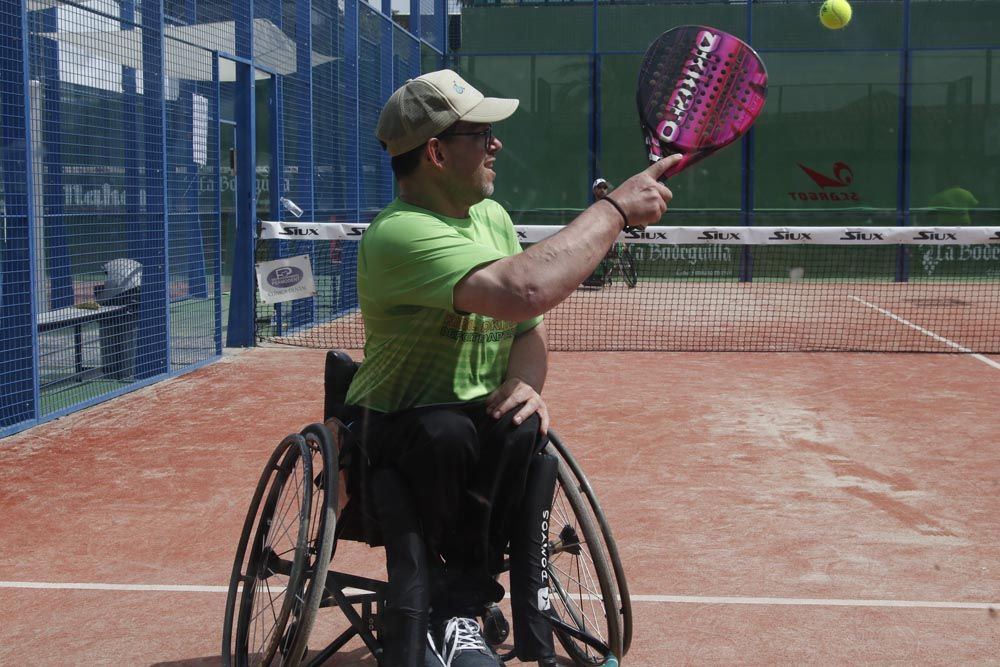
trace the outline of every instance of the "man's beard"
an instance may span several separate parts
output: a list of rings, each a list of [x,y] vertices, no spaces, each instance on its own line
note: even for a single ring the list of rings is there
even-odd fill
[[[484,183],[481,189],[481,193],[484,198],[489,198],[494,192],[495,188],[493,182],[487,182],[489,183]]]

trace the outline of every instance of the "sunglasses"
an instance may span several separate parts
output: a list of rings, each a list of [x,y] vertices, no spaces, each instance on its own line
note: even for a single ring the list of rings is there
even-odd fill
[[[438,135],[438,139],[457,136],[479,136],[484,137],[484,149],[488,152],[493,142],[493,129],[491,125],[486,130],[475,132],[450,132]]]

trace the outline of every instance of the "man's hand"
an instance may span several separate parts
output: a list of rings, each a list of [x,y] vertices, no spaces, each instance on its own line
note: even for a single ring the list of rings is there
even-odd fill
[[[609,194],[622,208],[628,215],[628,225],[643,228],[659,221],[666,211],[673,195],[669,188],[658,180],[666,171],[681,159],[681,155],[675,154],[661,159],[627,180]]]
[[[549,416],[547,407],[541,396],[531,385],[516,377],[510,377],[499,387],[487,397],[486,408],[491,417],[497,419],[516,407],[521,406],[513,418],[514,424],[519,425],[533,414],[537,413],[540,419],[540,433],[547,433],[549,425]]]

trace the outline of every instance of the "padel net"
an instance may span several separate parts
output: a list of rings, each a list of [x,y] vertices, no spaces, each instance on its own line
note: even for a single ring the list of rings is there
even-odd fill
[[[573,351],[844,351],[1000,353],[1000,227],[652,227],[623,233],[601,267],[564,302],[546,315],[551,350]],[[368,224],[262,221],[257,255],[260,264],[296,257],[308,259],[316,294],[270,304],[258,296],[256,337],[263,341],[319,348],[362,348],[365,339],[354,279],[358,243]],[[527,246],[559,231],[562,226],[517,225],[518,238]]]

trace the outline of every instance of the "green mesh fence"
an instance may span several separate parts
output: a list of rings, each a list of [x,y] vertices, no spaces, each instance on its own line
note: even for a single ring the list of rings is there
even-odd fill
[[[936,194],[956,186],[974,194],[978,211],[1000,208],[1000,194],[995,187],[1000,136],[995,45],[1000,41],[990,27],[1000,21],[999,2],[855,2],[852,23],[841,31],[826,30],[818,21],[816,2],[758,2],[751,5],[707,2],[671,3],[472,3],[463,7],[457,63],[470,80],[493,92],[521,98],[520,112],[496,128],[505,145],[498,162],[497,198],[530,222],[540,209],[579,208],[589,203],[589,183],[599,175],[617,184],[644,166],[645,153],[638,130],[634,105],[635,78],[642,52],[655,36],[674,25],[693,23],[711,25],[746,38],[762,55],[769,69],[770,97],[749,143],[735,145],[674,179],[675,209],[719,209],[739,212],[749,224],[770,210],[799,210],[798,224],[808,224],[828,210],[861,210],[857,222],[892,211],[900,224],[912,224],[911,210],[929,207]]]

